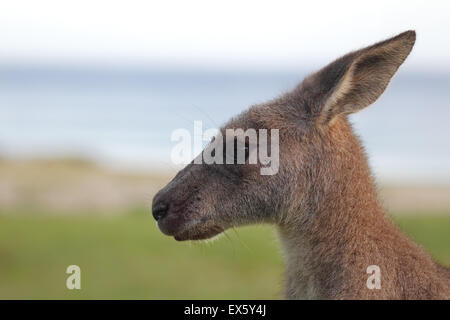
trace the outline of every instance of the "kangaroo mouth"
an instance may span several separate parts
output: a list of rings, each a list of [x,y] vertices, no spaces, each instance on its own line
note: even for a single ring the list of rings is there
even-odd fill
[[[169,214],[169,215],[159,220],[158,221],[158,227],[163,233],[169,236],[173,236],[175,240],[179,241],[192,240],[201,240],[208,239],[224,231],[224,229],[213,222],[212,219],[205,217],[201,218],[197,217],[189,219],[186,219],[185,215],[179,214]]]
[[[174,235],[174,239],[177,241],[194,240],[203,240],[211,238],[223,232],[224,230],[223,228],[215,225],[211,226],[207,227],[209,228],[205,228],[201,226],[197,228],[190,228],[180,233]]]

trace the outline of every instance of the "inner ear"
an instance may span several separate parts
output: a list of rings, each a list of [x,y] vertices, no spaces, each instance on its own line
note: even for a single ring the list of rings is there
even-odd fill
[[[347,114],[356,112],[375,102],[387,87],[392,77],[409,54],[415,42],[415,31],[407,31],[395,37],[343,56],[316,73],[307,78],[300,86],[300,91],[302,98],[312,105],[311,110],[318,123],[327,123],[339,114]]]

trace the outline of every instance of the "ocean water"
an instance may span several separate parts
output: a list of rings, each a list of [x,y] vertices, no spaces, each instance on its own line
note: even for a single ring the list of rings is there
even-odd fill
[[[204,129],[213,127],[217,128],[231,117],[251,105],[263,102],[291,89],[313,70],[306,69],[289,72],[270,72],[264,73],[237,71],[224,72],[206,71],[178,71],[146,68],[140,69],[103,69],[59,67],[1,66],[0,71],[0,157],[85,157],[105,164],[131,169],[175,168],[170,159],[170,153],[176,142],[171,142],[171,134],[175,129],[184,128],[192,132],[195,120],[203,120]],[[364,142],[373,169],[379,180],[389,182],[450,183],[450,74],[408,73],[400,70],[384,94],[375,104],[350,117],[356,131]]]

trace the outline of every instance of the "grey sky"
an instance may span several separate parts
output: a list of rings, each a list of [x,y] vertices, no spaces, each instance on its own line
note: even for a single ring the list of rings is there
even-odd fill
[[[319,65],[349,51],[396,34],[408,29],[415,29],[418,33],[417,45],[408,63],[414,68],[450,71],[450,1],[244,1],[129,1],[84,1],[61,1],[47,0],[33,1],[13,0],[0,3],[0,63],[18,62],[34,63],[39,62],[111,64],[166,64],[172,66],[199,66],[221,68],[236,67],[259,68],[289,68],[294,66]]]

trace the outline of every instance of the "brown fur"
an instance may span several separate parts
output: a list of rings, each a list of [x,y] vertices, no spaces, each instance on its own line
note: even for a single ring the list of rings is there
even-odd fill
[[[431,257],[395,227],[378,202],[376,189],[363,149],[345,116],[372,104],[384,91],[393,75],[409,54],[415,42],[415,32],[409,31],[395,37],[342,57],[306,79],[293,91],[266,104],[252,107],[225,125],[221,132],[228,128],[280,129],[280,171],[274,176],[261,176],[259,170],[260,164],[250,165],[190,164],[156,195],[153,202],[153,213],[162,231],[178,240],[203,239],[211,237],[230,227],[258,223],[271,223],[277,225],[287,265],[285,297],[291,299],[450,299],[450,271],[432,261]],[[366,270],[372,264],[381,268],[381,289],[368,289],[366,283],[368,276]]]

